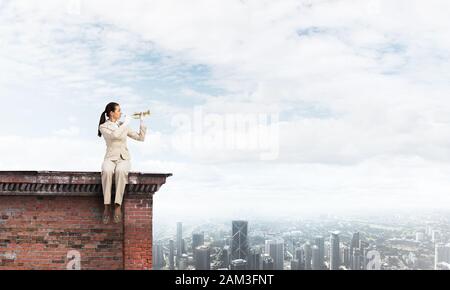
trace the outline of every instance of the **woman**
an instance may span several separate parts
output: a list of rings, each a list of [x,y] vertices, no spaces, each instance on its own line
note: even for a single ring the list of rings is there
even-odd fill
[[[143,115],[141,112],[140,121],[140,133],[135,132],[129,127],[130,117],[126,115],[124,122],[117,121],[121,118],[121,110],[119,104],[112,102],[106,106],[105,110],[101,115],[98,131],[98,137],[104,136],[107,148],[103,163],[101,176],[104,200],[103,224],[109,224],[111,205],[111,188],[114,174],[115,176],[115,189],[116,187],[115,198],[114,222],[119,223],[122,219],[121,205],[126,184],[128,183],[128,173],[131,167],[130,156],[127,146],[127,137],[140,141],[144,141],[147,129],[143,122]]]

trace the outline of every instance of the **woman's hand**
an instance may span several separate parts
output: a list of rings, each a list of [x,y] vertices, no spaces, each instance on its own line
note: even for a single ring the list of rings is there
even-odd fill
[[[143,123],[144,119],[144,114],[142,111],[140,114],[140,122]]]

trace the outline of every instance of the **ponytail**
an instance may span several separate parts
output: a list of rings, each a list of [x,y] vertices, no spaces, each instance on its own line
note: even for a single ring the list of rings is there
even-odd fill
[[[100,125],[104,124],[106,121],[106,111],[104,111],[101,115],[99,123],[98,133],[98,137],[102,137],[102,134],[100,130]]]
[[[116,106],[119,106],[119,104],[114,102],[112,102],[108,104],[105,109],[104,112],[102,112],[99,123],[98,132],[98,137],[101,137],[102,135],[101,131],[100,130],[100,125],[104,124],[106,121],[106,116],[109,115],[110,112],[114,112],[116,108]]]

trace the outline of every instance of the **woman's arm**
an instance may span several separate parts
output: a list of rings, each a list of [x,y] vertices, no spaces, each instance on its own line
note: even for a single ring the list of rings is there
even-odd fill
[[[135,132],[130,128],[128,131],[127,136],[135,140],[143,142],[145,139],[147,128],[141,120],[139,133]]]
[[[120,123],[119,121],[119,127],[112,129],[112,128],[104,126],[100,126],[99,131],[103,134],[110,139],[117,140],[117,139],[121,139],[125,137],[129,130],[130,117],[126,115],[125,114],[124,122]]]
[[[107,137],[114,140],[115,139],[119,139],[123,138],[125,134],[129,131],[129,126],[124,124],[116,128],[113,129],[105,127],[100,127],[100,132]]]

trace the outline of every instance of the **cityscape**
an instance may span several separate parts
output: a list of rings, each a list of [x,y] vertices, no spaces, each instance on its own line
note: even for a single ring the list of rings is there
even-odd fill
[[[436,211],[422,214],[413,214],[409,213],[363,216],[337,216],[326,214],[315,218],[272,220],[251,219],[247,220],[241,219],[206,222],[186,225],[181,221],[175,222],[173,226],[158,234],[153,246],[153,269],[164,270],[434,270],[450,270],[450,256],[449,229],[450,213]]]

